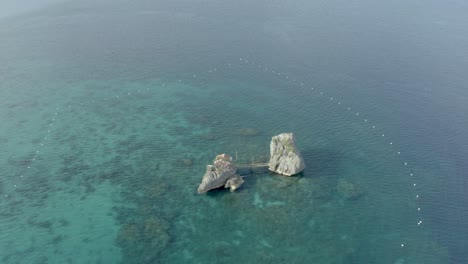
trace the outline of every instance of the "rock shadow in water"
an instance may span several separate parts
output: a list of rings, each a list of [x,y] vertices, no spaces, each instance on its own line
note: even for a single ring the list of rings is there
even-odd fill
[[[341,153],[334,151],[330,149],[307,149],[302,151],[302,153],[306,166],[305,170],[303,172],[303,177],[329,177],[336,180],[338,176],[339,172],[340,165],[343,159],[343,157]]]

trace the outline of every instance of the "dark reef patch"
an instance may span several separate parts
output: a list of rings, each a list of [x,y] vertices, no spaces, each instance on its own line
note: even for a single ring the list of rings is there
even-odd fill
[[[30,226],[43,229],[47,229],[51,234],[53,231],[53,221],[49,220],[36,220],[35,217],[32,217],[28,219],[27,222]]]
[[[58,219],[60,220],[58,221],[61,226],[64,227],[69,226],[69,224],[70,224],[68,220],[64,218],[60,218],[62,219]]]
[[[123,258],[124,263],[150,263],[157,260],[162,251],[168,246],[170,239],[168,231],[169,227],[169,223],[163,219],[155,216],[144,219],[141,223],[133,222],[127,223],[122,225],[119,231],[115,242],[120,246],[125,249],[124,260]]]
[[[57,235],[53,237],[51,241],[51,243],[56,245],[63,242],[66,237],[67,236],[61,235]]]

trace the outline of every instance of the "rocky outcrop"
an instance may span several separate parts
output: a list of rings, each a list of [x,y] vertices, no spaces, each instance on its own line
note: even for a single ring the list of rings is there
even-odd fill
[[[230,188],[231,193],[241,186],[244,182],[243,177],[239,175],[235,175],[231,177],[230,177],[225,184],[224,188]]]
[[[300,173],[305,167],[304,159],[299,151],[296,146],[296,142],[295,137],[293,133],[283,133],[273,137],[270,144],[270,153],[269,170],[274,172],[280,174],[288,176],[294,175]]]
[[[213,189],[215,189],[225,185],[232,190],[238,188],[243,181],[241,177],[240,179],[236,178],[232,179],[228,186],[227,184],[228,180],[232,177],[240,177],[239,175],[236,175],[236,168],[234,165],[230,156],[226,154],[216,155],[213,165],[208,165],[206,171],[198,188],[198,193],[201,194]]]

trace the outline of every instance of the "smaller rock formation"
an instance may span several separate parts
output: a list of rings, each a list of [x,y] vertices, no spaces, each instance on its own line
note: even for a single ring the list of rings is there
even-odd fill
[[[227,186],[232,190],[237,189],[243,182],[242,178],[238,179],[239,175],[236,175],[236,168],[232,161],[232,157],[226,154],[216,155],[213,165],[208,165],[205,174],[202,179],[202,181],[198,188],[198,193],[201,194],[206,192],[210,190],[218,188],[222,186]],[[232,176],[233,178],[228,185],[227,184],[228,181]]]
[[[237,174],[232,177],[228,179],[224,186],[226,188],[230,188],[231,193],[241,186],[244,182],[243,177]]]
[[[269,170],[274,172],[280,174],[288,176],[294,175],[300,173],[305,167],[304,159],[299,151],[296,146],[296,142],[295,137],[293,133],[283,133],[273,137],[270,144],[270,153]]]

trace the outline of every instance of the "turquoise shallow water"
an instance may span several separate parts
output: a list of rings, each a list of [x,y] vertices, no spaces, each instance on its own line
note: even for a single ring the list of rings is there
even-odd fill
[[[63,4],[30,14],[3,20],[0,33],[4,40],[0,45],[1,64],[0,135],[0,230],[0,255],[2,263],[305,263],[463,263],[466,234],[463,185],[465,142],[460,134],[464,127],[462,97],[455,88],[463,80],[454,78],[446,94],[418,79],[425,71],[416,76],[409,74],[392,81],[382,72],[350,70],[355,62],[352,55],[342,54],[341,60],[318,43],[316,52],[300,46],[284,49],[298,38],[307,41],[307,35],[298,37],[303,29],[294,23],[296,19],[310,25],[301,15],[281,14],[281,6],[265,3],[247,7],[211,3],[212,13],[193,4],[150,4],[143,1],[131,6],[118,2],[112,8],[107,4]],[[245,184],[235,192],[218,190],[198,196],[196,190],[207,164],[219,153],[238,154],[238,163],[265,162],[268,158],[270,137],[286,130],[295,133],[307,166],[304,172],[294,177],[282,177],[261,169],[239,171],[245,178]],[[274,19],[257,17],[264,8],[280,15]],[[399,60],[379,64],[398,73]],[[326,30],[310,29],[324,40],[332,41]],[[225,13],[242,14],[248,19],[240,21]],[[363,68],[374,63],[362,56]],[[350,50],[359,50],[357,42],[350,43]],[[332,5],[326,8],[337,12],[341,9]],[[220,21],[232,21],[231,25],[219,25]],[[340,30],[331,23],[329,31]],[[450,129],[443,125],[451,121]]]
[[[405,169],[404,161],[370,124],[342,105],[328,97],[312,85],[304,85],[266,70],[241,62],[225,64],[183,80],[148,79],[137,81],[115,80],[86,81],[70,85],[66,97],[59,97],[60,105],[38,98],[46,106],[34,122],[25,121],[18,130],[31,138],[17,137],[18,141],[5,140],[4,145],[12,152],[18,145],[17,154],[6,157],[4,168],[11,173],[6,176],[4,207],[9,214],[5,214],[4,224],[10,231],[4,241],[10,249],[4,257],[6,261],[34,262],[46,258],[50,261],[63,262],[163,262],[231,262],[233,257],[248,262],[303,262],[311,260],[326,263],[385,259],[389,263],[408,261],[440,263],[447,253],[414,224],[419,221],[416,203],[408,174],[422,168]],[[238,153],[239,163],[268,160],[270,136],[283,131],[295,131],[308,166],[304,173],[296,177],[286,178],[263,171],[240,171],[246,178],[246,184],[237,192],[216,191],[207,195],[197,195],[196,190],[205,166],[217,152]],[[365,192],[361,198],[349,200],[338,191],[340,180],[355,184]],[[245,127],[256,129],[257,134],[244,136],[240,130]],[[41,133],[30,134],[31,129]],[[429,189],[431,182],[424,182]]]

